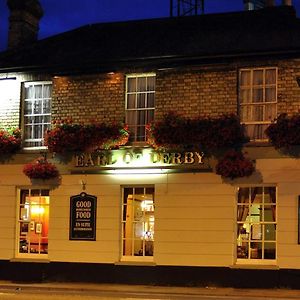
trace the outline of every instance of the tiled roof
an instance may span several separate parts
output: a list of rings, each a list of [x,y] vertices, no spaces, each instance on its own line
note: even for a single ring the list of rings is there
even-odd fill
[[[296,19],[295,8],[286,6],[277,6],[254,11],[245,11],[232,13],[214,14],[186,17],[154,19],[89,25],[42,40],[25,47],[0,53],[0,70],[24,70],[45,69],[55,71],[83,71],[92,69],[98,71],[126,68],[164,66],[202,62],[217,61],[231,58],[265,55],[300,55],[300,19]]]

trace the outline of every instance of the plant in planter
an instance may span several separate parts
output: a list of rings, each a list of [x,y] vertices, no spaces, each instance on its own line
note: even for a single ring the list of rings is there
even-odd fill
[[[277,119],[276,122],[272,123],[265,131],[272,145],[277,149],[284,148],[289,149],[294,146],[300,145],[300,114],[296,114],[290,117],[286,114],[280,114]]]
[[[220,175],[225,178],[235,179],[236,178],[243,177],[247,177],[251,175],[254,171],[255,169],[252,161],[246,158],[241,152],[234,150],[229,150],[224,156],[224,157],[219,160],[216,166],[216,174]]]
[[[55,165],[50,162],[44,157],[40,157],[38,158],[32,162],[25,165],[23,169],[23,173],[28,177],[31,179],[40,179],[45,180],[59,178],[59,172]]]
[[[46,132],[45,141],[45,145],[48,146],[49,151],[61,154],[72,153],[78,153],[88,151],[93,151],[99,149],[110,149],[118,147],[125,144],[128,140],[128,133],[127,129],[120,125],[108,125],[103,123],[86,125],[80,124],[74,124],[70,121],[66,121],[61,123],[57,123],[54,128]]]
[[[19,129],[16,129],[12,130],[0,130],[0,154],[13,154],[19,150],[21,146],[21,132]]]
[[[245,135],[245,131],[237,116],[233,115],[224,115],[218,118],[203,118],[191,119],[177,115],[176,113],[171,112],[164,116],[162,121],[151,124],[146,127],[147,131],[147,139],[149,144],[156,149],[174,149],[200,148],[206,153],[211,153],[222,148],[239,147],[249,140]]]

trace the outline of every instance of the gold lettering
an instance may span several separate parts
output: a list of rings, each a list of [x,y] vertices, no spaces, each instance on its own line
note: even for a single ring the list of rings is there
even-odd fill
[[[162,155],[163,163],[170,164],[172,160],[172,158],[169,153],[163,153]]]
[[[203,152],[199,153],[200,152],[195,152],[195,154],[198,159],[198,164],[203,164],[204,162],[202,160],[204,156],[204,153]]]
[[[184,163],[187,164],[193,164],[195,161],[194,157],[194,153],[192,152],[185,152],[184,159]]]
[[[79,167],[83,167],[84,165],[84,156],[83,154],[81,155],[76,155],[76,165],[74,166]]]
[[[94,166],[94,164],[91,154],[88,154],[87,159],[85,165],[86,166]]]
[[[161,157],[159,153],[157,152],[151,152],[150,154],[151,162],[154,163],[158,163],[161,159]]]
[[[172,163],[175,164],[181,164],[181,153],[173,153],[172,156]]]

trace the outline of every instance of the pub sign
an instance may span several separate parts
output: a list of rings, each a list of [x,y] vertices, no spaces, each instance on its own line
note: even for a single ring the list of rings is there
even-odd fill
[[[72,196],[70,198],[70,217],[69,240],[87,240],[96,241],[96,219],[97,197],[95,196],[89,195],[83,192],[78,195]]]

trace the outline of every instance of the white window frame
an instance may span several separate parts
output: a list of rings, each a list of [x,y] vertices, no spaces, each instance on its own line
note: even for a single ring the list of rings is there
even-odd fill
[[[120,258],[121,262],[143,262],[148,263],[146,262],[152,263],[154,259],[155,243],[155,239],[154,234],[150,239],[148,238],[143,238],[142,240],[142,244],[143,254],[139,256],[135,256],[133,252],[132,255],[124,255],[124,244],[125,238],[124,227],[126,223],[126,220],[124,220],[124,197],[125,193],[124,192],[126,188],[138,189],[143,188],[145,193],[147,188],[153,189],[153,193],[152,195],[153,199],[153,203],[154,227],[154,231],[155,233],[155,186],[153,185],[131,185],[129,186],[122,186],[122,191],[121,196],[122,194],[121,205],[121,214],[120,218],[121,222],[121,245]],[[146,241],[148,241],[152,242],[152,247],[153,255],[145,255]],[[134,241],[138,239],[132,239],[132,248],[134,252]],[[133,232],[134,227],[132,227],[131,235]],[[134,209],[134,207],[132,204],[132,209]],[[145,225],[143,221],[143,223],[143,228]]]
[[[33,100],[31,99],[26,99],[25,96],[26,94],[25,89],[30,86],[38,86],[51,85],[51,90],[53,85],[51,81],[33,81],[31,82],[24,82],[23,89],[24,89],[23,104],[23,114],[22,112],[23,120],[23,125],[24,149],[27,150],[32,149],[36,150],[41,149],[46,149],[46,146],[44,146],[44,136],[46,129],[50,129],[51,123],[51,108],[52,92],[49,98],[43,98],[43,97],[38,99],[34,98]],[[49,100],[50,104],[50,113],[29,113],[25,114],[26,102],[32,101],[33,102],[37,101],[41,101],[42,105],[42,112],[44,107],[43,105],[45,99]],[[34,123],[25,123],[25,118],[28,117],[43,117],[45,116],[49,116],[50,122]],[[38,124],[42,126],[41,138],[35,138],[37,139],[32,138],[33,134],[34,126]],[[26,129],[26,125],[27,126],[31,127],[31,132],[30,137],[25,136]],[[26,143],[38,143],[41,145],[37,146],[26,146]]]
[[[30,205],[21,204],[21,199],[22,191],[28,190],[30,195],[32,190],[38,190],[41,197],[49,197],[49,204],[38,205],[38,207],[47,207],[49,213],[50,210],[50,188],[46,187],[35,187],[37,188],[29,187],[19,187],[17,190],[17,197],[16,228],[15,251],[15,257],[22,259],[36,259],[34,260],[48,259],[49,251],[49,214],[48,215],[48,224],[47,247],[47,253],[40,253],[42,246],[42,238],[42,234],[43,228],[42,223],[37,223],[32,219]],[[33,230],[38,236],[38,252],[31,253],[30,247],[30,243],[26,244],[28,252],[20,252],[20,243],[21,239],[23,240],[27,240],[26,229],[22,234],[22,223],[27,225],[27,231],[29,235]],[[22,208],[24,208],[27,214],[27,218],[22,217],[21,214]],[[48,191],[48,196],[41,196],[41,191]],[[29,241],[32,240],[30,236]],[[42,232],[38,232],[39,229]]]
[[[268,120],[265,114],[267,105],[276,105],[276,110],[275,114],[277,117],[278,101],[278,67],[259,67],[257,68],[243,68],[239,70],[239,83],[238,87],[239,107],[239,114],[241,119],[241,123],[245,125],[247,130],[247,125],[267,125],[271,124],[273,120]],[[263,106],[263,121],[243,121],[241,111],[242,107],[249,107],[251,110],[251,115],[253,115],[253,109],[258,106]],[[275,84],[271,84],[267,85],[265,82],[266,76],[265,77],[266,70],[275,70],[276,74]],[[263,71],[263,85],[253,85],[253,75],[254,71]],[[263,88],[263,102],[253,102],[253,90],[256,88]],[[265,101],[266,93],[266,88],[275,86],[275,101],[271,101],[267,102]],[[250,85],[246,86],[241,86],[241,80],[242,72],[250,72],[251,76],[250,82],[251,81]],[[241,93],[242,89],[250,91],[250,102],[246,103],[242,103],[241,98]],[[268,140],[267,137],[260,139],[256,139],[250,136],[250,140],[255,141],[262,141],[264,142]]]
[[[147,120],[147,115],[146,113],[145,120],[145,124],[138,124],[136,119],[134,124],[129,124],[129,120],[128,115],[127,113],[131,111],[136,112],[136,118],[137,120],[137,115],[139,111],[153,111],[153,115],[154,115],[155,109],[155,104],[156,84],[155,85],[154,91],[133,92],[129,92],[128,89],[128,79],[133,78],[150,77],[154,77],[156,83],[156,73],[150,73],[126,74],[126,82],[125,103],[125,121],[127,125],[131,126],[130,136],[133,137],[133,143],[141,143],[141,144],[145,143],[146,139],[146,130],[145,133],[145,139],[141,141],[140,142],[137,138],[137,130],[139,126],[145,127],[148,124],[154,120]],[[148,103],[147,100],[147,95],[150,94],[154,94],[154,106],[152,107],[138,108],[137,101],[137,96],[135,102],[135,107],[133,108],[128,108],[128,96],[134,94],[138,95],[139,94],[145,94],[146,96],[146,103]],[[134,130],[131,129],[134,128]]]
[[[278,221],[278,187],[274,184],[265,184],[261,185],[241,185],[237,188],[236,192],[235,221],[236,219],[235,232],[235,250],[236,264],[239,265],[277,265],[278,243],[278,231],[277,227]],[[238,207],[239,206],[238,201],[238,193],[240,188],[252,188],[250,189],[259,188],[267,188],[270,187],[275,188],[276,201],[275,206],[276,207],[275,222],[262,221],[258,222],[251,222],[248,224],[257,224],[261,225],[270,224],[274,224],[276,229],[275,236],[275,241],[271,241],[272,243],[275,242],[275,259],[256,258],[251,258],[248,252],[248,258],[238,258],[237,251],[239,242],[238,239],[238,235],[237,231],[239,222],[241,225],[245,221],[238,221],[237,217]],[[248,240],[249,244],[248,250],[250,252],[251,241],[253,241],[250,235]],[[265,240],[264,237],[264,233],[261,241],[263,248],[264,249]],[[265,193],[263,191],[263,200]],[[264,201],[260,204],[264,205]]]

